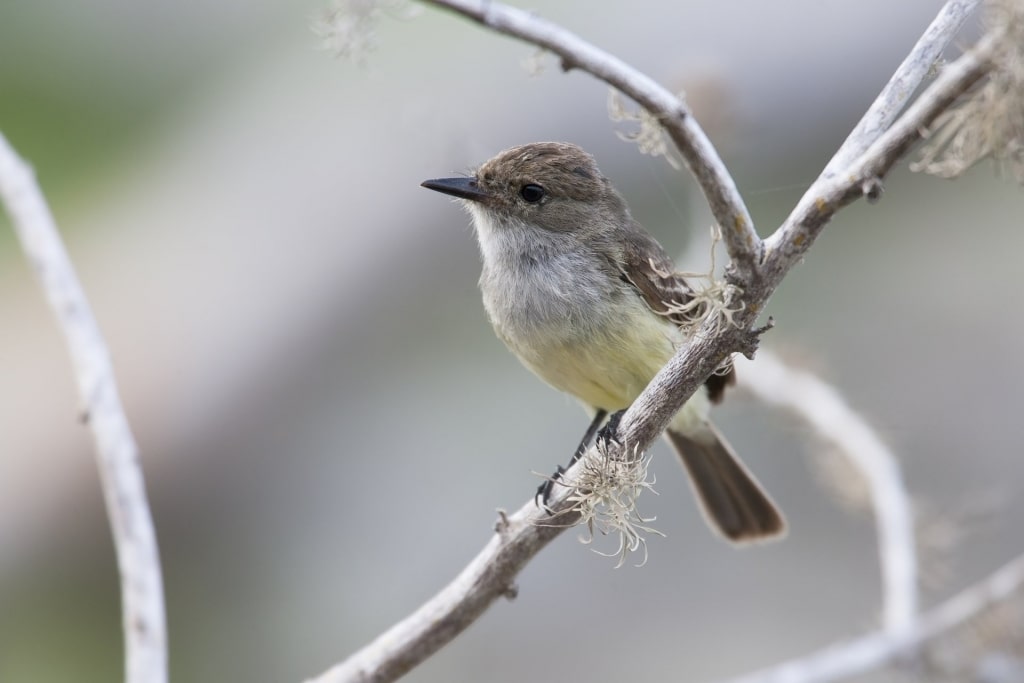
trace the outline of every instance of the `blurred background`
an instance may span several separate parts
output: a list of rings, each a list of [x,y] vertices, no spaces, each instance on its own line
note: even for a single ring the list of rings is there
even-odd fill
[[[588,420],[580,409],[523,370],[490,331],[475,286],[480,267],[467,215],[445,198],[417,187],[423,179],[464,172],[505,147],[539,139],[582,144],[627,197],[635,215],[675,254],[706,238],[710,217],[689,176],[619,140],[606,112],[607,87],[580,73],[563,74],[550,56],[539,76],[528,73],[535,50],[434,9],[379,16],[370,49],[355,61],[335,60],[309,28],[326,4],[318,0],[45,3],[10,0],[0,3],[0,129],[36,168],[112,352],[124,401],[141,447],[166,577],[173,681],[299,681],[356,650],[441,588],[488,541],[496,507],[515,509],[574,447]],[[954,183],[896,171],[879,204],[843,210],[769,304],[777,323],[764,345],[835,383],[899,453],[925,525],[928,605],[984,575],[1020,551],[1022,425],[1019,415],[1024,324],[1015,309],[1023,244],[1021,189],[984,165]],[[594,679],[715,680],[798,655],[878,624],[880,594],[872,521],[842,509],[815,471],[821,446],[794,420],[736,393],[715,419],[789,516],[790,535],[783,543],[737,552],[705,529],[679,465],[660,444],[653,465],[658,493],[640,503],[668,538],[652,538],[647,566],[615,568],[567,532],[527,567],[515,603],[499,602],[470,630],[407,677],[411,681]],[[818,0],[643,2],[547,2],[535,8],[687,95],[743,190],[762,236],[774,229],[835,150],[942,3]],[[4,217],[0,231],[0,681],[119,681],[122,667],[116,567],[88,434],[82,427],[66,350]]]

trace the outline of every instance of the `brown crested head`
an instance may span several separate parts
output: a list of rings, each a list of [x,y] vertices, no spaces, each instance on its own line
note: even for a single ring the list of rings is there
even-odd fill
[[[629,220],[627,206],[607,179],[600,172],[593,157],[576,145],[560,142],[539,142],[507,149],[481,165],[472,177],[438,179],[425,181],[422,186],[461,198],[471,208],[484,211],[501,225],[528,225],[548,231],[586,233],[609,221],[619,224]]]
[[[602,175],[593,157],[576,145],[560,142],[543,142],[528,144],[505,150],[480,166],[475,175],[476,183],[488,197],[481,203],[494,214],[517,219],[548,231],[589,233],[605,220],[620,221],[628,213],[624,203],[607,178]]]
[[[500,153],[480,166],[475,175],[478,184],[488,195],[510,199],[516,195],[528,195],[521,198],[529,203],[535,194],[522,190],[531,185],[539,186],[546,197],[571,199],[582,201],[593,201],[606,191],[608,182],[601,174],[593,157],[576,145],[559,142],[543,142],[528,144],[508,149]]]

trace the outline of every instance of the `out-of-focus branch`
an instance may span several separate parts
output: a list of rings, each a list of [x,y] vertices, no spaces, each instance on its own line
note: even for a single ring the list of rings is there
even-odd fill
[[[706,197],[715,220],[720,224],[737,280],[747,283],[762,255],[762,246],[751,217],[731,176],[714,147],[684,102],[648,76],[562,27],[531,13],[490,0],[422,0],[427,3],[451,10],[499,33],[520,39],[556,54],[561,60],[563,70],[580,69],[605,82],[636,101],[658,119],[679,150]]]
[[[1014,559],[985,579],[919,616],[913,628],[897,633],[882,631],[853,640],[833,645],[813,654],[730,680],[724,683],[825,683],[849,679],[897,662],[905,657],[910,656],[933,640],[960,628],[1024,590],[1024,554]]]
[[[755,363],[737,359],[739,386],[748,390],[761,400],[790,410],[810,425],[819,437],[835,445],[862,475],[868,487],[875,520],[883,590],[883,630],[892,636],[913,627],[918,603],[917,557],[912,503],[903,482],[898,460],[868,423],[850,407],[836,389],[810,373],[791,368],[770,352],[760,351]]]
[[[118,395],[109,353],[31,168],[16,153],[0,134],[0,195],[24,250],[51,307],[68,346],[86,422],[92,434],[120,571],[127,683],[165,683],[167,679],[166,625],[162,581],[157,545],[136,445]]]

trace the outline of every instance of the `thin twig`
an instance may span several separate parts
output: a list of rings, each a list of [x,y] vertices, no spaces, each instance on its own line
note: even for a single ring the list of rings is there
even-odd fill
[[[475,21],[499,33],[525,41],[558,55],[565,70],[578,68],[605,82],[631,98],[657,117],[679,150],[709,203],[712,214],[721,227],[735,276],[741,282],[747,282],[762,257],[762,246],[752,219],[732,178],[713,145],[683,101],[645,74],[560,26],[528,12],[490,0],[422,0],[427,3],[446,8]]]
[[[119,398],[109,354],[97,324],[61,240],[52,215],[37,184],[33,172],[0,133],[0,193],[23,248],[61,328],[69,349],[84,415],[93,437],[106,505],[117,555],[120,577],[127,683],[165,683],[167,679],[166,624],[159,555],[136,445]]]
[[[786,408],[805,420],[821,438],[834,444],[862,475],[868,486],[875,519],[883,592],[883,630],[890,635],[896,635],[913,627],[918,606],[917,545],[915,541],[913,507],[902,478],[898,460],[866,420],[850,407],[836,389],[812,374],[788,366],[772,353],[760,351],[755,362],[737,361],[739,386],[750,391],[762,401]]]
[[[722,683],[825,683],[849,679],[899,661],[930,641],[970,622],[1024,589],[1024,554],[1011,561],[982,581],[972,586],[921,615],[913,628],[896,634],[882,631],[830,646],[808,656],[800,657],[785,663],[729,680]]]
[[[773,290],[792,266],[802,258],[822,229],[840,208],[864,196],[877,197],[884,177],[915,142],[919,141],[933,121],[976,82],[992,69],[991,56],[1002,35],[998,32],[988,34],[972,49],[945,67],[936,79],[886,132],[875,140],[866,151],[847,168],[830,177],[820,176],[804,195],[783,225],[765,240],[766,253],[764,265],[760,272],[766,286]]]
[[[904,60],[868,110],[827,165],[822,175],[826,177],[833,177],[838,169],[848,166],[861,155],[890,127],[927,75],[935,69],[938,59],[971,14],[975,11],[981,0],[949,0],[942,9]]]

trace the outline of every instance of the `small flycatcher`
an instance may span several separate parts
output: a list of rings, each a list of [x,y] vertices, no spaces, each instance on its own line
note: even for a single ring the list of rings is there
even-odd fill
[[[504,151],[478,168],[474,176],[427,180],[422,186],[459,198],[472,217],[484,263],[480,284],[484,304],[496,333],[525,366],[550,385],[579,399],[594,420],[580,448],[585,448],[606,416],[628,407],[686,339],[678,306],[693,300],[692,291],[659,244],[631,216],[626,203],[586,152],[571,143],[532,143]],[[709,524],[732,542],[761,540],[784,533],[783,516],[708,418],[710,406],[722,399],[726,387],[735,381],[733,368],[714,376],[678,411],[664,435],[682,459]]]

